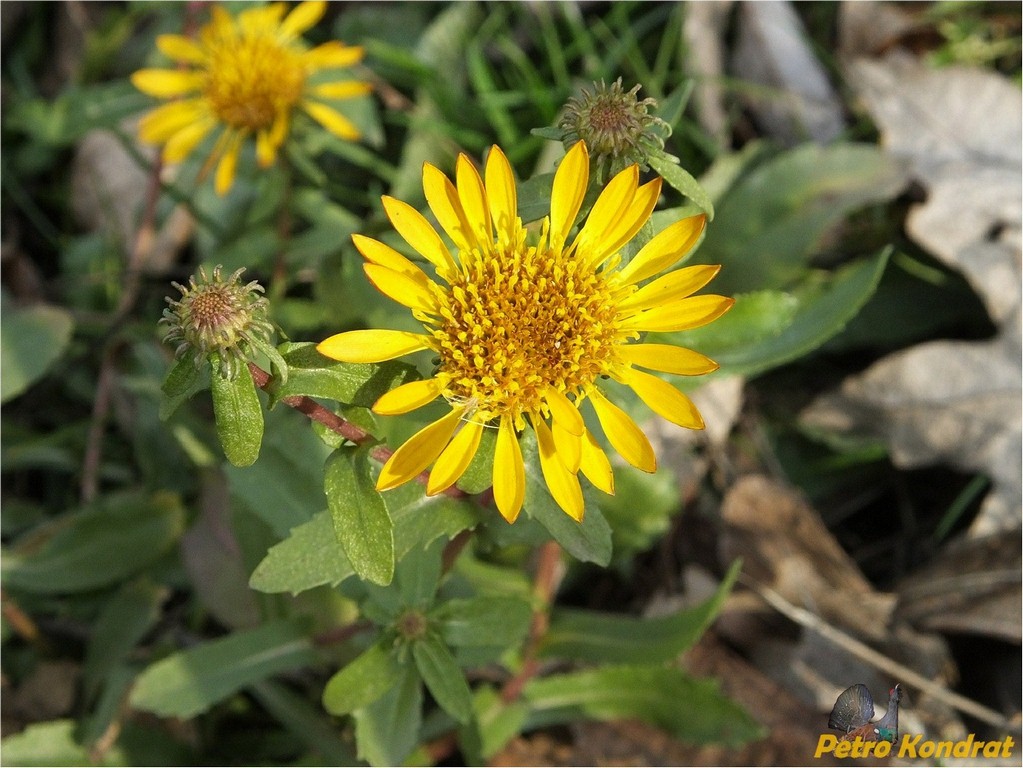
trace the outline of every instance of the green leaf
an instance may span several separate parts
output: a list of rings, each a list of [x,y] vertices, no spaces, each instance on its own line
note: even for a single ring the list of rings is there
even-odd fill
[[[356,574],[363,579],[385,586],[391,582],[394,572],[395,558],[393,524],[380,494],[376,491],[371,474],[367,448],[343,448],[335,451],[327,460],[324,472],[325,491],[334,527],[334,532]]]
[[[422,720],[422,686],[421,681],[413,665],[409,664],[401,668],[400,676],[391,689],[371,705],[355,711],[358,756],[374,766],[397,766],[402,764],[419,743],[419,733]]]
[[[728,295],[762,289],[787,288],[805,274],[814,251],[825,232],[851,212],[867,205],[891,199],[905,186],[905,172],[875,145],[837,144],[825,147],[809,144],[786,152],[754,169],[739,180],[717,205],[717,216],[693,258],[693,262],[723,265],[712,285],[713,292]]]
[[[600,663],[652,663],[673,661],[683,652],[694,645],[718,613],[740,570],[742,564],[737,561],[728,572],[714,596],[698,606],[661,617],[648,619],[575,609],[557,609],[552,613],[550,627],[543,639],[539,654],[542,658],[565,658]]]
[[[491,487],[493,482],[492,475],[494,454],[496,446],[496,440],[497,430],[488,428],[483,430],[477,451],[469,465],[456,484],[459,489],[470,495],[477,495]]]
[[[542,474],[535,434],[532,430],[525,430],[520,441],[526,472],[526,485],[524,507],[529,516],[539,522],[566,551],[579,560],[605,566],[610,562],[612,553],[611,530],[593,497],[592,488],[584,488],[585,513],[582,522],[577,522],[566,514],[551,497]]]
[[[679,669],[657,665],[607,666],[608,667],[534,679],[524,688],[524,698],[532,710],[528,728],[570,722],[585,718],[603,720],[636,718],[661,728],[677,738],[696,743],[722,743],[729,746],[738,746],[762,735],[761,728],[744,710],[721,694],[715,681],[693,679]]]
[[[474,692],[473,705],[475,716],[471,722],[461,730],[460,741],[463,751],[466,755],[468,765],[480,765],[493,756],[522,731],[528,714],[528,708],[522,701],[504,702],[499,693],[489,686],[481,686]]]
[[[37,305],[21,308],[11,306],[11,300],[0,293],[0,309],[3,313],[3,321],[0,325],[0,402],[5,403],[21,394],[48,372],[53,365],[65,352],[71,340],[74,325],[71,315],[63,309],[42,305]]]
[[[246,686],[287,670],[316,664],[317,656],[310,640],[295,623],[280,621],[251,630],[236,631],[230,635],[187,650],[174,653],[147,668],[139,677],[130,699],[132,707],[165,716],[187,718],[197,715]]]
[[[258,459],[263,433],[263,412],[248,365],[241,365],[234,380],[224,376],[218,371],[219,363],[215,354],[211,358],[211,389],[218,436],[228,461],[236,467],[250,466]]]
[[[670,186],[688,198],[707,214],[709,220],[714,220],[714,206],[709,196],[696,179],[687,171],[663,154],[651,154],[648,158],[648,162],[651,168],[663,177],[664,181]]]
[[[430,615],[431,620],[439,623],[439,630],[445,643],[458,647],[489,646],[511,647],[519,644],[528,631],[532,613],[529,603],[517,598],[486,595],[473,598],[445,600]]]
[[[613,496],[601,494],[598,503],[612,530],[614,561],[621,563],[629,560],[638,553],[649,549],[661,537],[665,535],[671,524],[671,518],[681,507],[681,497],[675,473],[669,469],[662,468],[652,474],[644,472],[628,465],[614,466],[615,492]]]
[[[840,332],[874,293],[887,264],[888,250],[876,256],[858,261],[839,270],[821,285],[812,287],[796,297],[798,304],[791,320],[784,329],[772,335],[760,337],[771,323],[769,319],[749,323],[753,338],[744,343],[740,339],[742,330],[736,326],[746,314],[745,310],[739,314],[740,320],[722,329],[710,330],[727,320],[728,315],[703,328],[666,335],[674,343],[701,351],[716,360],[727,373],[736,373],[752,376],[774,368],[810,353]],[[760,309],[771,306],[784,308],[786,302],[777,300],[777,294],[760,294],[757,299]],[[728,338],[727,344],[715,348],[712,336],[720,331],[720,339]]]
[[[517,206],[519,215],[524,223],[539,221],[550,213],[551,195],[554,173],[547,173],[531,177],[518,184]]]
[[[654,111],[655,116],[663,120],[673,129],[681,120],[695,85],[694,80],[688,79],[683,82],[663,99],[659,103]]]
[[[209,388],[211,384],[209,366],[204,366],[202,370],[197,369],[193,357],[187,354],[176,361],[161,386],[162,397],[159,408],[159,419],[166,422],[179,406],[199,391]]]
[[[277,384],[271,392],[271,403],[275,404],[285,397],[300,395],[335,400],[342,403],[371,407],[382,394],[402,384],[420,378],[414,367],[396,360],[378,364],[357,364],[334,361],[319,354],[314,343],[288,343],[278,346],[289,369],[288,384]]]
[[[450,651],[441,640],[430,634],[412,644],[413,657],[420,676],[439,705],[458,722],[466,723],[472,715],[472,696],[463,674]]]
[[[333,715],[341,716],[370,705],[379,699],[399,682],[403,675],[404,667],[397,659],[392,649],[385,646],[382,641],[371,646],[351,662],[334,674],[327,682],[322,697],[324,708]]]
[[[342,733],[318,705],[313,703],[305,696],[278,682],[266,680],[250,685],[250,692],[267,711],[293,734],[319,755],[318,764],[327,764],[335,766],[346,766],[355,765],[357,759],[354,751],[343,737]]]
[[[154,563],[176,543],[185,528],[185,513],[177,496],[165,491],[148,497],[136,493],[106,497],[67,516],[54,525],[32,531],[20,541],[32,543],[32,551],[21,552],[18,547],[5,551],[0,568],[5,589],[44,594],[81,593],[116,584]],[[39,540],[48,537],[40,547]]]
[[[3,764],[19,766],[82,766],[91,764],[88,748],[76,741],[75,734],[78,724],[73,720],[62,719],[29,724],[24,731],[4,738],[2,742]],[[115,746],[112,754],[108,752],[104,754],[104,758],[100,765],[127,765],[124,754]]]

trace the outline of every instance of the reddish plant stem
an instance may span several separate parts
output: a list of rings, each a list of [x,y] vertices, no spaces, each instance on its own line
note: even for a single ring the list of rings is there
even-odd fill
[[[339,627],[334,627],[319,633],[312,638],[312,641],[315,646],[322,647],[336,644],[344,642],[357,634],[373,629],[375,625],[371,622],[367,621],[361,621]]]

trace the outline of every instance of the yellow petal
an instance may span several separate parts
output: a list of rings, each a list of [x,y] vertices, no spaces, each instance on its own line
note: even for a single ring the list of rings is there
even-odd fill
[[[593,389],[590,393],[590,398],[597,416],[608,440],[615,449],[628,463],[645,472],[654,472],[657,466],[655,454],[646,436],[626,413],[606,399],[599,390]]]
[[[400,273],[424,286],[431,282],[430,278],[417,266],[400,253],[383,243],[368,237],[358,234],[352,234],[352,240],[356,247],[367,261],[373,264],[377,264]]]
[[[681,347],[665,344],[643,343],[623,345],[618,348],[620,356],[629,363],[654,370],[680,375],[702,375],[718,369],[718,364],[709,358],[697,352]]]
[[[610,463],[603,451],[598,445],[590,432],[586,429],[580,441],[581,452],[580,461],[580,469],[593,485],[608,495],[614,495],[614,477]]]
[[[287,40],[296,38],[315,25],[324,15],[327,5],[321,0],[308,0],[297,5],[280,24],[279,31],[283,38]]]
[[[372,84],[367,82],[355,81],[339,81],[337,82],[324,83],[311,87],[310,92],[317,97],[327,99],[349,99],[367,94],[372,91]]]
[[[581,459],[581,435],[574,434],[567,430],[562,423],[556,421],[552,422],[551,430],[558,455],[562,462],[569,471],[574,474],[579,471]]]
[[[459,251],[469,251],[477,245],[457,191],[454,185],[439,169],[429,163],[424,163],[423,172],[423,187],[426,200],[441,226]]]
[[[621,375],[621,380],[635,391],[647,406],[656,413],[671,422],[690,429],[704,429],[704,421],[695,406],[688,397],[672,385],[656,376],[635,369],[631,369]]]
[[[364,270],[371,283],[382,293],[397,302],[411,309],[433,314],[438,314],[438,307],[436,299],[427,286],[417,282],[412,278],[383,266],[366,262]]]
[[[511,417],[503,416],[500,423],[495,449],[493,469],[493,491],[495,502],[501,515],[511,524],[515,521],[523,504],[525,489],[525,472],[521,451]]]
[[[143,69],[132,74],[130,79],[133,85],[139,90],[151,96],[159,98],[172,98],[182,96],[199,91],[203,86],[205,77],[201,72],[161,69]]]
[[[620,331],[666,332],[684,330],[699,327],[708,323],[719,317],[729,310],[734,303],[734,299],[711,294],[705,294],[687,298],[643,312],[621,320],[618,325]]]
[[[498,236],[508,241],[514,241],[518,231],[517,194],[513,171],[508,160],[500,148],[494,145],[488,157],[485,172],[486,195],[489,201],[492,220],[497,229]]]
[[[382,415],[400,415],[414,410],[431,402],[439,396],[443,389],[443,384],[434,378],[409,382],[387,392],[377,399],[372,408],[373,412]]]
[[[205,64],[206,56],[202,48],[191,39],[181,35],[173,34],[161,34],[156,39],[156,46],[163,54],[175,60],[196,64]]]
[[[578,252],[596,261],[608,234],[622,217],[629,206],[638,187],[639,173],[637,165],[632,165],[619,172],[603,189],[590,211],[576,241]]]
[[[482,244],[489,244],[493,242],[492,226],[489,207],[482,180],[477,170],[470,160],[464,154],[460,154],[456,163],[456,184],[459,198],[472,232],[478,242]]]
[[[618,304],[619,314],[626,315],[657,307],[685,298],[709,283],[720,270],[720,265],[697,265],[676,270],[660,277],[646,285]]]
[[[239,132],[227,134],[225,148],[216,169],[214,187],[217,194],[222,196],[229,190],[233,183],[239,154],[244,134]]]
[[[363,363],[372,363],[385,361],[428,348],[430,339],[426,336],[402,331],[370,329],[351,331],[332,336],[317,344],[317,350],[324,356],[344,362]]]
[[[550,229],[550,240],[551,248],[556,251],[560,249],[566,241],[580,209],[587,189],[589,172],[589,157],[585,142],[579,141],[569,151],[563,159],[556,172],[554,178],[551,196]]]
[[[660,196],[661,182],[660,177],[655,179],[639,187],[628,208],[607,234],[604,247],[600,249],[597,263],[617,252],[624,245],[634,237],[648,220]]]
[[[383,196],[382,200],[385,212],[397,232],[410,246],[438,268],[442,274],[453,274],[456,270],[452,256],[438,234],[426,218],[411,206],[404,202],[388,196]]]
[[[419,475],[437,458],[448,443],[460,421],[462,409],[458,409],[425,427],[410,438],[394,452],[382,468],[376,484],[377,491],[385,491],[398,486]]]
[[[569,400],[565,394],[553,386],[547,388],[545,399],[554,421],[558,422],[570,433],[578,436],[582,434],[585,427],[582,417],[576,405]]]
[[[273,164],[276,158],[277,150],[277,146],[273,141],[271,131],[263,130],[259,130],[256,136],[256,158],[259,165],[264,168],[268,167]]]
[[[312,69],[344,68],[361,61],[365,50],[359,46],[347,46],[338,41],[331,41],[315,47],[302,55],[303,62]]]
[[[542,474],[553,498],[568,515],[577,521],[581,521],[584,511],[584,504],[580,484],[575,474],[567,469],[559,455],[552,435],[544,420],[535,417],[532,421],[536,433]]]
[[[325,104],[305,99],[302,103],[303,109],[326,129],[340,138],[351,141],[358,140],[361,134],[354,124],[335,109]]]
[[[473,459],[478,449],[484,427],[484,425],[474,422],[467,422],[448,444],[438,458],[430,474],[427,486],[427,495],[435,495],[447,489],[460,478]]]
[[[163,152],[164,161],[172,164],[180,162],[186,158],[205,137],[209,134],[213,127],[213,123],[205,120],[193,122],[167,139]]]
[[[204,105],[198,100],[186,100],[163,105],[146,114],[140,121],[139,128],[139,135],[142,140],[148,143],[159,144],[166,142],[174,135],[200,121],[207,119],[207,115]]]
[[[637,283],[670,267],[692,249],[702,236],[706,221],[704,213],[675,222],[668,226],[646,244],[629,264],[620,270],[619,277],[624,284]]]

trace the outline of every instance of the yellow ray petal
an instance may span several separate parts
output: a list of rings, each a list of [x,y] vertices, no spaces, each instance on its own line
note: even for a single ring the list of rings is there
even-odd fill
[[[627,414],[611,402],[597,389],[590,391],[590,400],[608,440],[618,453],[633,466],[646,472],[653,472],[657,469],[656,458],[651,445],[645,435]]]
[[[490,211],[482,180],[477,170],[473,164],[464,154],[460,154],[456,162],[456,185],[460,201],[473,235],[480,244],[491,244],[493,240],[493,234]]]
[[[438,234],[426,218],[411,206],[404,202],[388,196],[383,196],[382,201],[385,212],[398,234],[415,250],[432,263],[444,274],[453,274],[457,269],[450,253]]]
[[[734,299],[711,294],[705,294],[682,299],[623,319],[618,324],[619,331],[671,332],[699,327],[713,321],[729,310],[734,303]]]
[[[273,164],[276,158],[278,145],[274,143],[272,131],[266,130],[259,130],[256,135],[256,158],[260,167],[265,168]]]
[[[352,234],[352,240],[356,247],[366,260],[373,264],[377,264],[400,273],[424,286],[433,281],[417,266],[397,251],[383,243],[368,237],[358,234]]]
[[[574,474],[579,471],[581,459],[581,435],[574,434],[567,430],[562,423],[556,420],[552,422],[551,430],[558,455],[567,470]]]
[[[518,232],[517,209],[517,193],[513,171],[508,160],[500,148],[494,145],[489,154],[485,170],[485,183],[487,198],[490,204],[491,216],[499,237],[513,242]]]
[[[584,511],[584,504],[580,484],[575,474],[567,469],[559,455],[551,431],[542,419],[535,417],[532,421],[536,434],[542,474],[554,500],[573,519],[581,521]]]
[[[347,46],[338,41],[331,41],[315,47],[302,55],[303,62],[313,70],[348,67],[362,60],[365,50],[360,46]]]
[[[658,307],[687,297],[710,282],[720,269],[720,265],[697,265],[676,270],[660,277],[646,285],[618,304],[620,315],[626,316],[636,312]]]
[[[460,478],[473,459],[478,449],[484,427],[481,423],[467,422],[448,444],[437,459],[429,477],[427,488],[427,495],[433,495],[443,492]]]
[[[668,226],[646,244],[629,264],[620,270],[619,276],[623,284],[637,283],[670,267],[692,249],[699,240],[704,230],[706,219],[704,213],[675,222]]]
[[[354,124],[339,112],[328,105],[307,99],[302,102],[302,108],[326,129],[340,138],[351,141],[359,139],[361,134]]]
[[[376,484],[377,491],[385,491],[396,487],[419,475],[437,458],[448,443],[460,421],[462,409],[456,409],[446,416],[421,429],[394,452],[382,468]]]
[[[372,408],[373,412],[382,415],[400,415],[414,410],[431,402],[439,396],[443,389],[443,384],[435,378],[431,378],[411,382],[401,385],[387,392],[377,399]]]
[[[403,274],[377,264],[367,263],[363,265],[366,274],[372,284],[382,293],[397,302],[411,309],[433,314],[438,314],[438,306],[435,297],[428,287]]]
[[[567,153],[555,173],[551,196],[550,231],[550,242],[552,250],[559,251],[566,241],[577,216],[587,190],[589,171],[589,157],[585,142],[579,141]]]
[[[459,251],[470,251],[477,243],[455,186],[439,169],[429,163],[425,163],[423,169],[423,187],[426,200],[441,226]]]
[[[667,344],[643,343],[623,345],[619,347],[619,355],[629,363],[654,370],[680,375],[701,375],[717,370],[720,366],[709,358],[697,352],[685,348]]]
[[[161,34],[156,39],[156,46],[163,54],[175,60],[196,64],[203,64],[206,60],[206,55],[202,48],[189,38],[176,34]]]
[[[173,98],[197,92],[201,89],[204,83],[204,75],[199,72],[182,70],[160,69],[143,69],[132,74],[130,79],[133,85],[139,90],[151,96],[159,98]]]
[[[174,135],[200,121],[208,120],[208,114],[204,105],[200,100],[194,100],[178,101],[163,105],[148,113],[140,120],[139,129],[139,135],[142,140],[148,143],[159,144],[166,142]]]
[[[648,407],[662,417],[680,426],[692,429],[704,429],[704,421],[695,406],[686,395],[670,384],[656,376],[634,369],[630,369],[621,375],[621,380],[633,389]]]
[[[523,504],[525,489],[525,472],[521,451],[511,417],[503,416],[500,423],[495,449],[493,469],[493,491],[495,502],[501,515],[511,524],[515,521]]]
[[[200,120],[191,123],[168,138],[163,150],[163,160],[168,163],[178,163],[185,159],[210,132],[215,125],[212,121]]]
[[[626,212],[638,188],[639,174],[638,165],[632,165],[619,172],[603,189],[590,211],[576,241],[577,252],[598,261],[598,253],[607,239],[607,235]]]
[[[367,82],[353,81],[339,81],[315,85],[309,90],[313,95],[320,98],[341,100],[353,98],[367,94],[372,91],[372,84]]]
[[[429,337],[403,331],[370,329],[345,332],[329,337],[317,345],[317,350],[323,355],[342,362],[365,363],[373,363],[393,359],[407,354],[429,348]]]
[[[244,136],[242,132],[227,133],[222,155],[216,169],[214,187],[217,194],[223,196],[233,184],[237,162]]]
[[[598,264],[615,253],[635,236],[648,220],[660,196],[661,180],[659,177],[639,187],[628,208],[608,233],[596,260]]]
[[[299,4],[284,18],[279,27],[279,34],[287,41],[298,37],[311,28],[323,17],[327,6],[322,0],[310,0]]]
[[[568,399],[566,395],[555,387],[551,386],[547,389],[545,400],[551,412],[553,419],[569,432],[577,436],[582,434],[584,429],[583,419],[577,407]]]
[[[603,451],[598,445],[590,432],[586,429],[580,441],[581,452],[580,461],[580,469],[593,485],[608,495],[614,495],[614,477],[610,463]]]

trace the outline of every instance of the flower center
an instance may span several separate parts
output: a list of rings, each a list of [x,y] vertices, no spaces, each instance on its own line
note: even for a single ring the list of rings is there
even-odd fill
[[[225,35],[211,45],[207,84],[203,92],[222,122],[235,128],[255,131],[269,129],[278,115],[288,111],[298,103],[304,90],[306,75],[299,53],[282,45],[273,35],[258,31],[248,33]]]
[[[445,396],[453,402],[465,403],[478,414],[474,419],[486,421],[507,413],[518,421],[521,414],[543,414],[546,389],[551,386],[566,394],[583,394],[600,375],[612,369],[618,337],[615,305],[603,276],[570,255],[541,248],[510,245],[492,254],[462,253],[462,272],[452,281],[434,333],[441,361],[437,376],[447,381]]]

